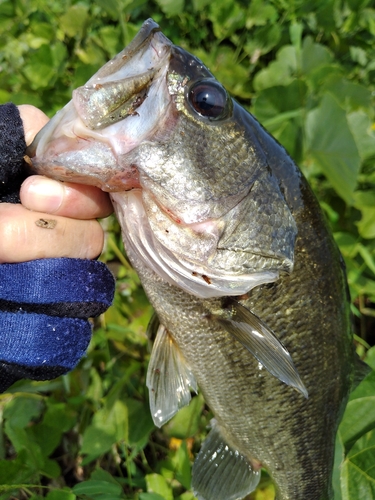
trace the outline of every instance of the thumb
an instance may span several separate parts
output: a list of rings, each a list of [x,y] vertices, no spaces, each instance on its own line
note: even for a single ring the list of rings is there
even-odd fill
[[[40,110],[34,106],[26,104],[18,106],[18,108],[23,124],[25,136],[25,141],[27,146],[31,144],[35,136],[39,131],[50,119]]]

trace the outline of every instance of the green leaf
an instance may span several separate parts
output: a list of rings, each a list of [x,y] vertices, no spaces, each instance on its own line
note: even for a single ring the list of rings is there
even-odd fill
[[[64,490],[53,490],[47,493],[46,500],[76,500],[76,495],[70,491]]]
[[[374,370],[375,370],[375,346],[373,346],[367,351],[365,360],[368,365]]]
[[[199,427],[202,409],[203,409],[204,401],[202,394],[198,394],[197,396],[193,397],[190,404],[182,408],[178,412],[165,426],[165,430],[168,435],[180,439],[185,439],[192,436],[197,432]]]
[[[185,0],[156,0],[157,3],[165,14],[168,16],[173,16],[178,15],[182,13],[184,9]]]
[[[278,24],[273,24],[271,25],[263,26],[255,28],[254,32],[251,37],[247,41],[244,46],[244,50],[250,57],[251,63],[255,64],[258,60],[261,55],[266,54],[278,44],[281,38],[282,34],[282,30]]]
[[[162,496],[158,494],[154,493],[141,493],[139,497],[140,499],[141,500],[164,500],[166,499]]]
[[[32,482],[32,479],[38,470],[38,464],[29,460],[30,456],[27,450],[21,449],[15,460],[0,460],[0,485],[8,485]]]
[[[276,10],[272,5],[267,2],[263,0],[252,0],[249,6],[246,16],[246,28],[251,29],[255,25],[260,26],[264,25],[268,23],[272,24],[277,20],[278,14]]]
[[[279,85],[288,85],[293,81],[293,76],[297,70],[297,56],[295,47],[290,45],[286,45],[279,50],[276,57],[276,61],[270,63],[268,67],[258,72],[255,76],[253,83],[255,90],[260,91],[260,90]]]
[[[349,111],[354,111],[361,108],[368,111],[371,107],[371,102],[372,98],[370,90],[362,85],[350,81],[346,78],[339,75],[331,75],[326,81],[323,87],[323,91],[328,92],[332,95],[341,106]]]
[[[82,495],[93,496],[97,497],[104,494],[110,495],[121,499],[122,489],[120,485],[112,482],[103,481],[95,480],[88,480],[75,485],[71,490],[77,495]]]
[[[362,210],[362,216],[361,220],[357,224],[359,233],[363,238],[370,239],[375,238],[375,207],[367,207]]]
[[[306,133],[306,147],[311,157],[317,162],[335,190],[348,204],[353,204],[353,195],[356,185],[361,162],[357,147],[347,121],[345,112],[329,94],[325,94],[321,102],[319,107],[309,112],[306,119],[305,129]]]
[[[85,461],[86,464],[102,454],[110,450],[113,444],[117,441],[114,433],[110,434],[104,430],[93,426],[89,426],[85,431],[82,438],[82,442],[81,453],[89,455]]]
[[[370,500],[375,498],[375,469],[374,465],[375,455],[375,444],[372,447],[366,448],[353,455],[350,454],[345,460],[342,466],[341,479],[342,500],[363,499]]]
[[[61,16],[60,21],[60,28],[70,37],[74,37],[76,36],[81,37],[84,28],[88,20],[88,6],[80,4],[70,6],[65,13]]]
[[[210,3],[210,9],[209,18],[213,24],[214,33],[217,39],[222,40],[229,37],[237,30],[245,26],[246,15],[244,9],[235,1],[228,2],[227,0],[216,0]]]
[[[24,73],[26,77],[30,82],[31,88],[35,90],[42,88],[48,87],[50,81],[55,75],[53,64],[53,57],[51,47],[45,44],[36,52],[30,57],[29,61],[24,68]]]
[[[319,68],[326,65],[332,61],[332,56],[328,48],[323,45],[316,43],[314,43],[312,38],[308,35],[303,41],[301,59],[301,69],[303,73],[307,75],[313,71],[315,71]]]
[[[146,444],[150,433],[155,429],[148,405],[139,401],[127,399],[126,402],[129,414],[129,444],[138,448],[143,448]]]
[[[375,395],[364,397],[355,399],[349,402],[345,411],[344,416],[339,428],[344,445],[346,450],[349,450],[356,440],[369,431],[375,428]]]
[[[342,254],[346,257],[353,257],[357,254],[358,250],[358,238],[350,233],[344,232],[338,232],[334,234],[335,240],[339,247]]]
[[[370,158],[375,157],[375,131],[372,123],[369,116],[363,111],[358,111],[348,114],[347,117],[349,126],[352,133],[362,160],[365,160]]]
[[[342,500],[340,483],[341,479],[341,470],[342,464],[345,458],[345,452],[340,432],[338,432],[336,438],[335,447],[334,466],[333,471],[332,484],[334,492],[334,500]]]
[[[173,493],[171,488],[168,484],[166,480],[162,475],[158,474],[147,474],[146,477],[147,488],[148,492],[152,493],[156,493],[156,494],[161,496],[165,500],[173,500]]]
[[[177,451],[174,458],[172,460],[173,464],[175,464],[176,475],[176,479],[188,490],[191,486],[191,467],[188,449],[185,440]]]
[[[119,17],[119,12],[120,12],[118,0],[95,0],[95,4],[96,3],[101,6],[104,10],[106,12],[113,18],[111,19],[117,20]]]
[[[375,393],[375,371],[371,371],[365,378],[352,393],[351,392],[350,399],[352,400],[365,397],[370,397],[374,395]],[[367,358],[366,361],[367,363]]]
[[[43,408],[43,401],[38,397],[32,396],[28,397],[20,396],[19,397],[13,398],[5,407],[3,415],[3,419],[11,421],[12,428],[19,428],[24,429],[29,422],[34,418],[39,416]]]

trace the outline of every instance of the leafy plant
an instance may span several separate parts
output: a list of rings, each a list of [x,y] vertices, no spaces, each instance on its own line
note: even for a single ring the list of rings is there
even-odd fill
[[[326,0],[318,2],[274,0],[217,0],[213,2],[206,0],[55,0],[1,0],[0,8],[0,102],[31,103],[41,108],[51,116],[69,100],[73,89],[82,84],[107,60],[129,43],[145,19],[152,16],[171,40],[198,56],[227,88],[286,148],[300,166],[316,193],[346,262],[356,324],[357,352],[375,369],[374,333],[375,301],[375,132],[374,112],[375,74],[375,9],[371,0]],[[190,500],[194,498],[190,490],[190,462],[205,436],[210,413],[199,395],[160,431],[155,429],[150,419],[145,388],[145,373],[149,355],[146,327],[152,313],[137,276],[126,261],[116,222],[111,218],[105,222],[108,236],[106,249],[102,257],[112,268],[118,279],[115,303],[95,324],[95,334],[87,355],[76,370],[52,382],[19,382],[6,394],[0,396],[1,422],[0,447],[0,499],[19,498],[58,500],[89,499]],[[373,371],[352,395],[337,436],[334,484],[336,500],[358,500],[375,498],[375,388]],[[275,489],[265,473],[259,487],[249,498],[271,500]]]

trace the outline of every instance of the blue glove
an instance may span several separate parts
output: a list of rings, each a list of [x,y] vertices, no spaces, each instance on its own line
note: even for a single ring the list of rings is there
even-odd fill
[[[29,378],[35,380],[45,380],[54,378],[74,368],[84,354],[91,339],[92,329],[87,318],[98,316],[112,304],[115,281],[108,268],[102,262],[78,259],[59,258],[36,260],[18,264],[0,264],[0,392],[4,392],[8,387],[21,378]],[[16,106],[9,104],[0,107],[0,202],[19,202],[19,188],[26,175],[23,162],[26,147],[24,139],[22,122]]]

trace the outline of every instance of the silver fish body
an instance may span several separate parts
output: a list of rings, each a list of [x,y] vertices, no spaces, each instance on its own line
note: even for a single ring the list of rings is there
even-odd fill
[[[147,20],[132,43],[73,94],[73,99],[41,132],[29,151],[36,172],[60,179],[96,185],[110,192],[122,229],[126,251],[157,314],[160,323],[149,371],[150,402],[155,423],[160,426],[190,399],[190,390],[198,387],[215,416],[212,429],[193,467],[193,489],[200,500],[228,500],[242,498],[256,487],[261,467],[266,467],[275,482],[278,500],[328,500],[332,498],[331,482],[335,434],[353,381],[354,361],[349,305],[344,265],[317,202],[304,177],[282,147],[243,108],[233,101],[200,61],[166,39],[152,20]]]

